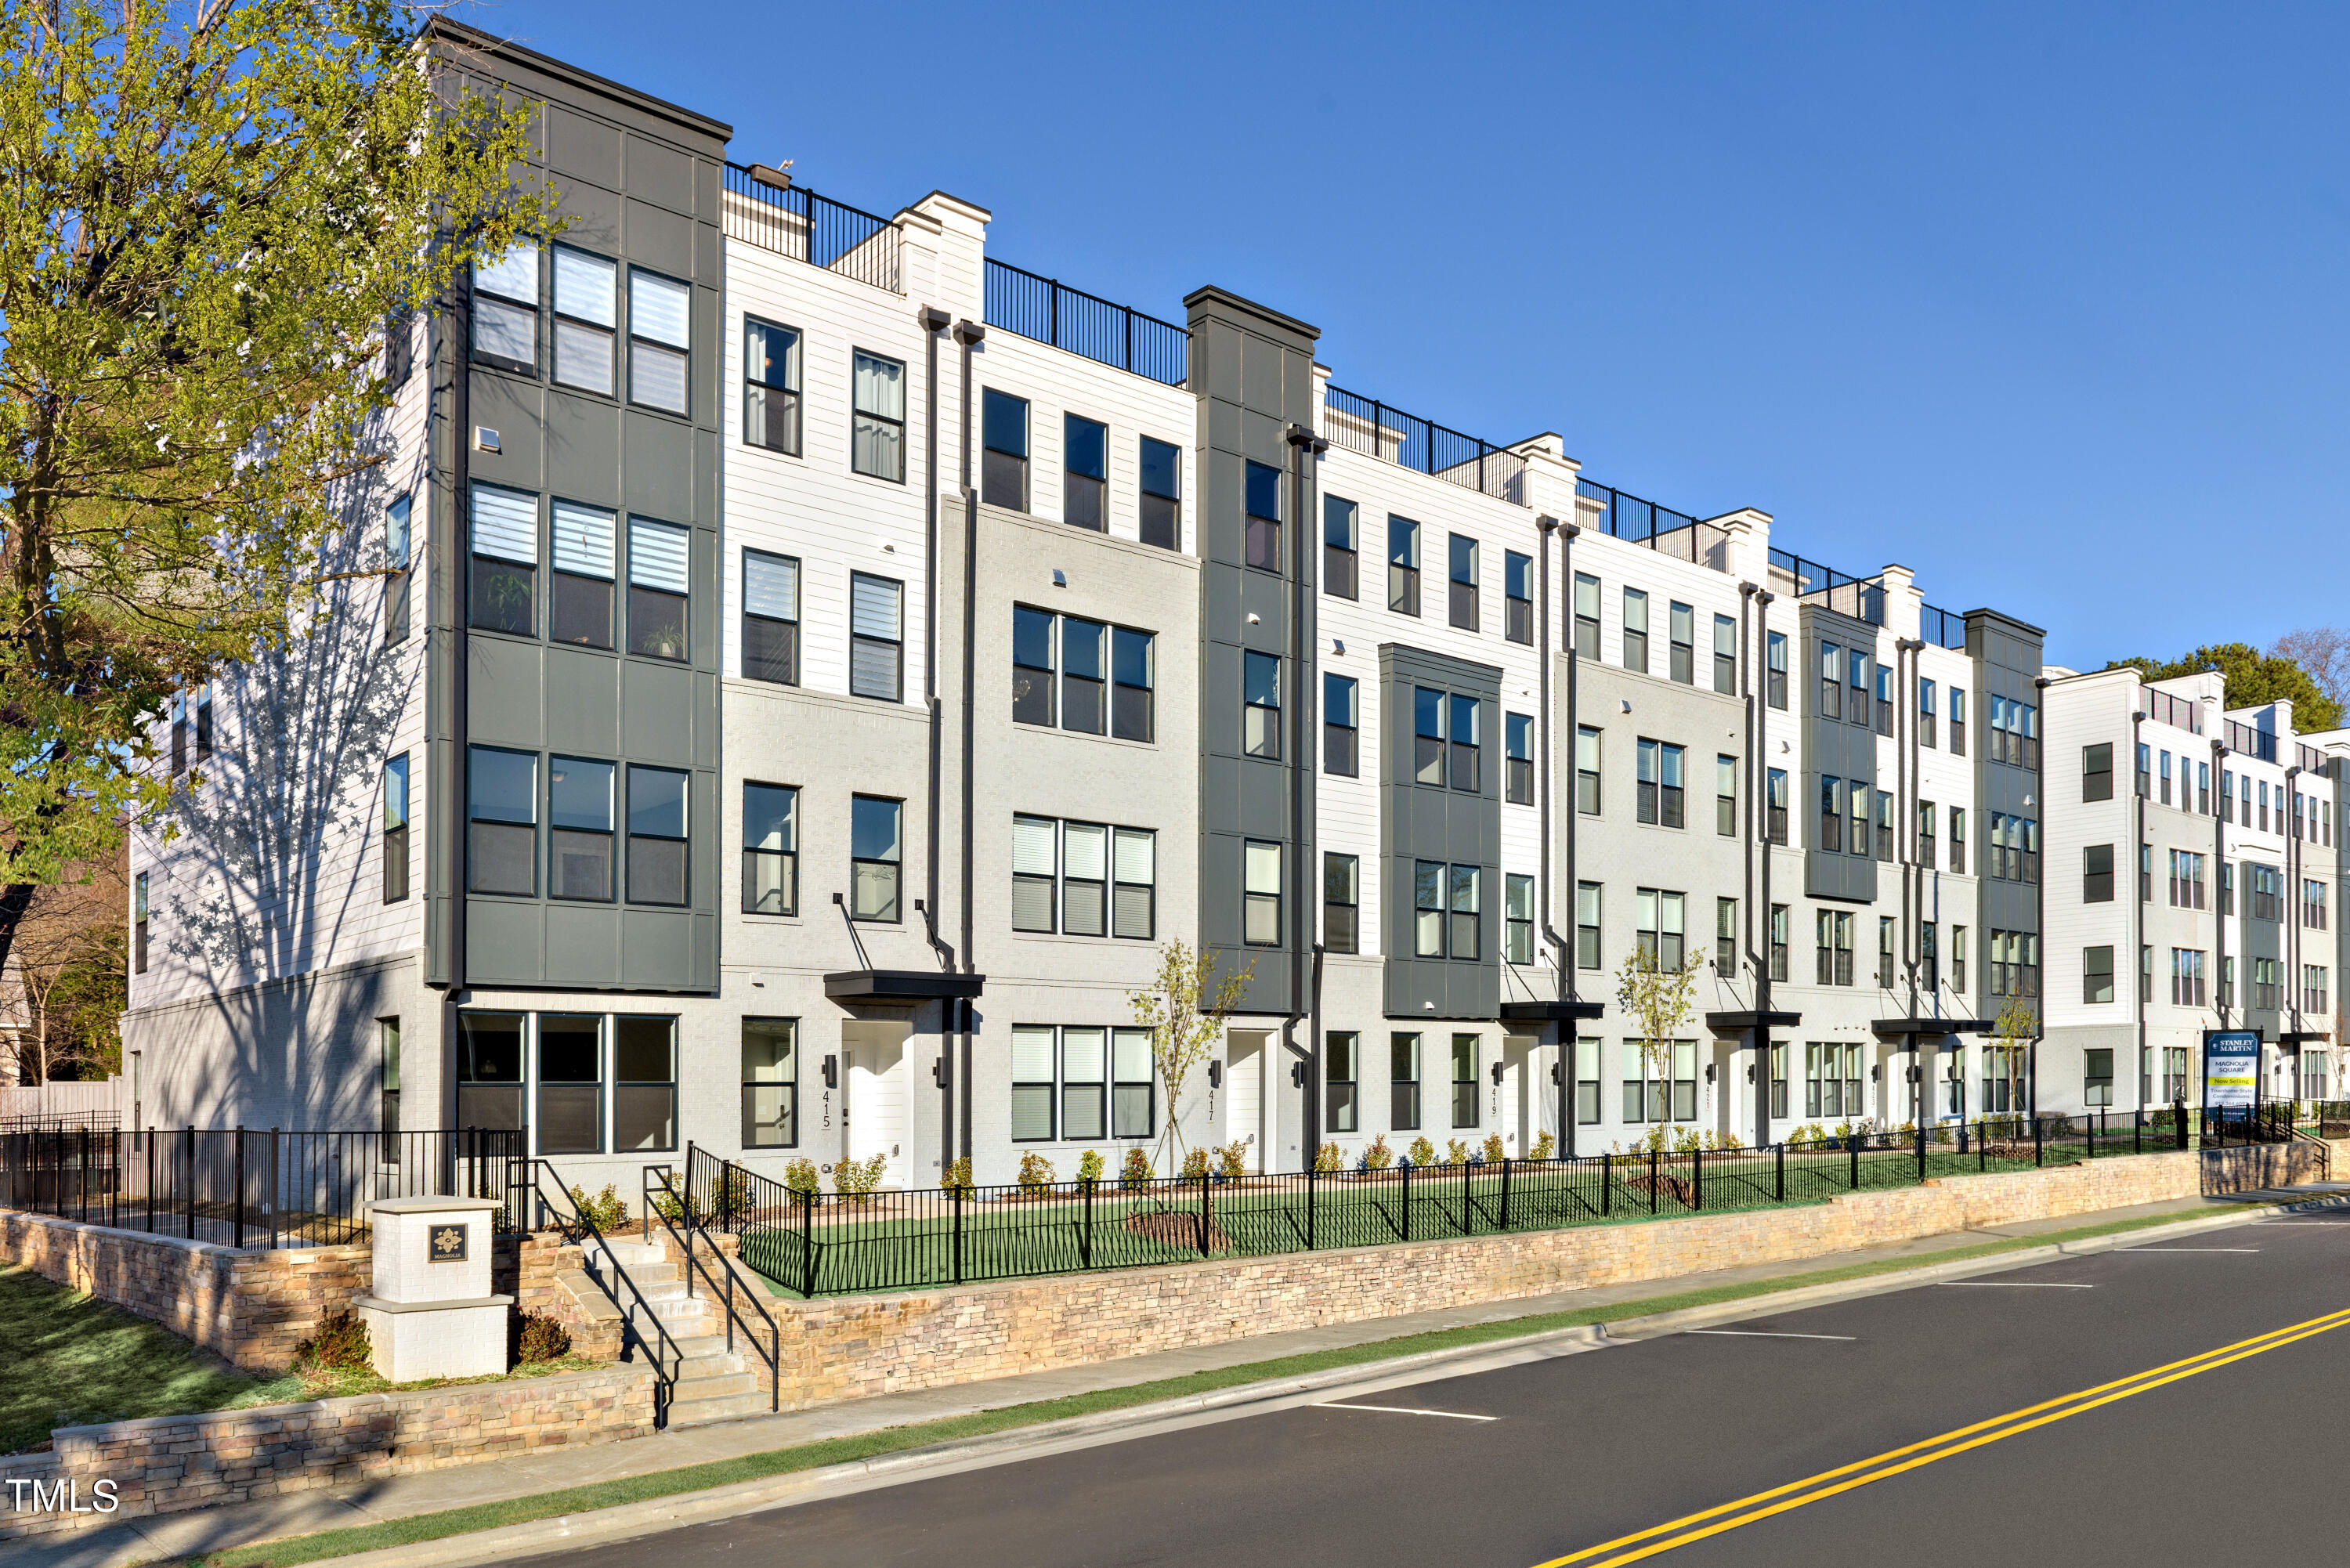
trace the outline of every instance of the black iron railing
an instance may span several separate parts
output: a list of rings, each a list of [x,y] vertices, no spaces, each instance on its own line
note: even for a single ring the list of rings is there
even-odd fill
[[[722,228],[730,236],[891,292],[903,293],[900,267],[900,230],[895,222],[823,197],[803,187],[774,185],[743,167],[727,164]]]
[[[2225,742],[2230,750],[2239,754],[2270,762],[2276,761],[2277,737],[2273,732],[2262,731],[2232,720],[2225,720]]]
[[[370,1204],[391,1198],[451,1195],[494,1199],[501,1203],[494,1226],[501,1232],[523,1228],[528,1176],[522,1132],[466,1129],[398,1133],[186,1128],[130,1131],[90,1128],[0,1134],[0,1201],[18,1210],[231,1246],[334,1245],[365,1239]]]
[[[691,1195],[691,1182],[681,1185],[675,1171],[669,1166],[643,1167],[641,1235],[650,1241],[653,1223],[660,1223],[685,1260],[684,1282],[689,1298],[701,1295],[697,1282],[723,1310],[727,1353],[734,1352],[738,1335],[765,1365],[772,1412],[780,1409],[780,1332],[777,1321],[759,1298],[763,1292],[740,1282],[735,1266],[709,1238],[712,1216],[701,1212]],[[690,1171],[702,1155],[689,1143],[686,1161]],[[712,1263],[704,1263],[700,1248],[709,1243]],[[712,1262],[723,1278],[712,1277]]]
[[[1188,376],[1189,333],[1186,328],[1066,286],[1054,279],[990,258],[984,266],[984,323],[1177,388],[1184,385]]]
[[[1848,1131],[1752,1148],[1641,1150],[1569,1158],[1485,1161],[1261,1176],[1118,1179],[849,1194],[789,1187],[711,1155],[690,1161],[684,1198],[709,1228],[738,1235],[742,1261],[789,1292],[806,1296],[925,1288],[1066,1272],[1480,1235],[1822,1201],[1840,1194],[1914,1185],[1937,1176],[2022,1170],[2123,1154],[2291,1138],[2291,1115],[2236,1113],[2230,1118],[2172,1107],[2124,1113],[1995,1116],[1888,1132]]]
[[[1578,476],[1575,492],[1582,505],[1581,524],[1629,542],[1642,544],[1664,555],[1728,573],[1727,529]]]
[[[1527,504],[1524,493],[1525,456],[1331,385],[1326,388],[1324,433],[1331,442],[1521,505]]]
[[[545,1160],[525,1161],[531,1229],[553,1229],[568,1242],[580,1246],[591,1276],[621,1315],[624,1325],[622,1345],[623,1360],[644,1355],[655,1376],[655,1427],[665,1428],[686,1358],[682,1348],[634,1279],[629,1273],[587,1208],[574,1195],[574,1191]]]
[[[54,1132],[83,1129],[113,1130],[120,1126],[120,1113],[112,1111],[96,1112],[58,1111],[0,1117],[0,1135],[31,1132]]]

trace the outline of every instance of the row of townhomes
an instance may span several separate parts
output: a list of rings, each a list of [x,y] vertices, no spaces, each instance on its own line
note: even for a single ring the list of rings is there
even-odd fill
[[[1758,1142],[1802,1127],[2195,1099],[2203,1030],[2256,1027],[2272,1044],[2272,1093],[2329,1093],[2350,864],[2337,842],[2350,733],[2299,734],[2288,704],[2231,709],[2218,675],[2160,682],[2044,664],[2042,630],[1994,607],[1940,610],[1900,565],[1853,575],[1800,556],[1761,510],[1686,515],[1588,478],[1554,433],[1492,445],[1351,389],[1315,326],[1206,286],[1161,319],[997,260],[984,208],[937,191],[883,218],[729,158],[726,125],[442,20],[427,38],[464,73],[542,104],[539,155],[566,223],[392,336],[390,460],[351,504],[347,577],[302,639],[184,699],[161,749],[193,784],[134,850],[131,1077],[147,1124],[517,1127],[583,1180],[699,1144],[775,1174],[787,1159],[884,1158],[889,1186],[931,1187],[956,1158],[1003,1182],[1022,1158],[1151,1143],[1166,1118],[1270,1171],[1384,1137],[1597,1152],[1663,1125]],[[1167,1106],[1128,1001],[1180,939],[1246,983],[1211,1067]],[[1645,1074],[1615,975],[1634,950],[1701,962],[1690,1022],[1661,1082]],[[2020,1002],[2045,1037],[2012,1046],[1992,1027]]]

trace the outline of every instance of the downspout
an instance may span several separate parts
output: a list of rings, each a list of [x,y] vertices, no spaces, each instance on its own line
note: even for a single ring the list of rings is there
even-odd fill
[[[2231,795],[2223,797],[2222,811],[2213,813],[2213,854],[2215,877],[2220,879],[2227,898],[2214,898],[2215,922],[2215,954],[2219,967],[2210,978],[2214,995],[2224,996],[2228,993],[2220,989],[2226,973],[2225,924],[2230,908],[2239,896],[2229,875],[2226,855],[2226,826],[2235,809]],[[2214,740],[2210,743],[2215,786],[2225,781],[2224,761],[2230,751],[2223,741]],[[2224,1001],[2216,1008],[2220,1028],[2227,1030],[2230,1005]]]
[[[1551,944],[1557,992],[1567,994],[1567,974],[1550,917],[1554,908],[1551,856],[1552,815],[1552,752],[1555,742],[1555,725],[1550,699],[1550,673],[1553,652],[1549,640],[1551,540],[1561,525],[1555,517],[1546,514],[1538,516],[1538,597],[1536,639],[1538,653],[1538,775],[1537,779],[1539,842],[1537,905],[1542,913],[1545,940]],[[1554,1063],[1561,1131],[1565,1132],[1571,1067],[1572,1020],[1554,1020],[1557,1054]],[[1566,1140],[1562,1136],[1554,1147],[1564,1147]]]
[[[1575,1121],[1572,1113],[1579,1040],[1567,1030],[1571,1021],[1561,1022],[1559,1103],[1560,1143],[1566,1158],[1576,1156]],[[1573,636],[1572,613],[1562,621],[1562,640],[1568,658],[1565,728],[1571,745],[1579,745],[1579,653]],[[1579,1001],[1578,970],[1552,921],[1552,907],[1546,904],[1543,911],[1544,937],[1553,946],[1567,1001]],[[1577,846],[1579,805],[1565,812],[1564,836],[1565,880],[1571,896],[1579,898]],[[1571,521],[1559,524],[1561,583],[1572,594],[1572,543],[1581,531],[1580,524]],[[1544,649],[1545,673],[1551,653]]]
[[[1769,919],[1773,843],[1767,837],[1767,812],[1761,845],[1760,898],[1763,907],[1764,956],[1757,967],[1756,1006],[1758,1020],[1767,1019],[1772,1005]],[[1758,1021],[1756,1031],[1756,1148],[1767,1146],[1770,1140],[1772,1044],[1768,1024]],[[1767,650],[1768,628],[1767,607],[1776,597],[1765,587],[1757,589],[1753,597],[1756,637]],[[1757,707],[1754,732],[1754,748],[1759,766],[1768,745],[1767,701]],[[1792,821],[1794,781],[1790,782]],[[1791,669],[1791,681],[1796,673]]]
[[[2029,1060],[2029,1092],[2031,1114],[2037,1116],[2037,1054],[2046,1034],[2047,978],[2050,966],[2045,910],[2045,892],[2048,872],[2044,850],[2033,881],[2035,904],[2035,983],[2037,992],[2033,1039]],[[2050,809],[2045,783],[2044,753],[2045,738],[2041,736],[2033,767],[2034,838],[2044,846],[2045,838],[2038,830],[2046,824],[2043,815]],[[2035,678],[2035,725],[2044,713],[2049,678]],[[2143,1029],[2143,1007],[2141,1003],[2141,1033]]]
[[[1754,861],[1758,812],[1757,701],[1752,678],[1754,641],[1752,622],[1752,602],[1760,585],[1742,579],[1739,640],[1740,693],[1743,708],[1746,774],[1745,805],[1742,844],[1742,946],[1758,981],[1763,966],[1755,950]],[[1767,1103],[1768,1089],[1763,1042],[1768,1034],[1759,1023],[1750,1033],[1753,1048],[1749,1065],[1753,1092],[1759,1100]],[[1735,1093],[1732,1085],[1724,1085],[1724,1093]]]
[[[1289,1007],[1283,1024],[1284,1047],[1302,1063],[1306,1077],[1301,1119],[1302,1168],[1310,1170],[1319,1147],[1320,1040],[1318,1027],[1309,1030],[1312,1037],[1302,1049],[1295,1039],[1297,1024],[1311,1013],[1318,1018],[1318,993],[1309,1004],[1307,966],[1312,961],[1315,990],[1318,992],[1320,943],[1315,942],[1307,894],[1312,869],[1306,850],[1313,838],[1309,741],[1315,697],[1303,634],[1307,610],[1307,485],[1305,465],[1309,457],[1327,450],[1327,442],[1305,425],[1292,424],[1286,433],[1292,452],[1292,524],[1289,529],[1291,608],[1287,635],[1289,664],[1297,687],[1291,706],[1292,747],[1289,763],[1293,832],[1299,850],[1293,883],[1296,890],[1291,919]],[[1277,1134],[1277,1119],[1259,1162],[1265,1172],[1272,1172],[1270,1138]]]
[[[964,577],[962,614],[962,664],[961,731],[961,889],[962,963],[965,974],[975,972],[973,876],[975,646],[977,523],[978,498],[972,477],[972,350],[984,336],[984,327],[965,319],[955,326],[954,336],[961,348],[960,483],[964,522],[963,556]],[[958,1066],[963,1085],[972,1082],[973,1010],[968,997],[959,1002]],[[960,1097],[960,1145],[967,1154],[973,1149],[972,1095],[967,1091]]]
[[[2150,986],[2144,957],[2147,897],[2151,873],[2150,864],[2141,875],[2147,803],[2146,792],[2140,785],[2137,765],[2139,735],[2146,714],[2143,711],[2133,712],[2132,746],[2130,755],[2135,833],[2129,871],[2133,886],[2134,946],[2129,956],[2137,1061],[2143,1075],[2147,1063],[2147,993]],[[2043,888],[2047,867],[2043,867]]]
[[[450,340],[452,372],[452,486],[450,524],[443,537],[450,622],[452,763],[443,802],[452,874],[448,885],[449,969],[443,1004],[442,1090],[454,1127],[455,1079],[461,1025],[459,1001],[467,982],[467,907],[464,846],[466,843],[465,800],[470,734],[469,695],[468,576],[464,560],[473,427],[470,419],[470,290],[452,283]]]
[[[2302,897],[2300,845],[2302,826],[2297,779],[2303,770],[2297,762],[2285,773],[2285,792],[2293,815],[2290,827],[2284,836],[2286,870],[2284,895],[2281,915],[2284,939],[2281,945],[2284,950],[2283,999],[2296,1036],[2304,1029],[2300,1006],[2301,912],[2298,905]],[[2291,1099],[2298,1097],[2300,1043],[2296,1041]]]
[[[938,687],[939,640],[938,625],[939,547],[937,483],[939,333],[951,324],[949,313],[927,305],[917,313],[926,338],[925,438],[923,462],[926,538],[924,589],[926,634],[925,701],[928,725],[926,866],[926,897],[921,905],[926,938],[947,972],[954,970],[958,954],[938,933],[937,913],[940,896],[942,753],[942,708]],[[952,1061],[956,1004],[950,1000],[940,1006],[941,1045],[936,1077],[940,1098],[942,1183],[956,1158],[954,1109],[957,1082]]]
[[[1907,793],[1896,809],[1902,813],[1901,831],[1896,836],[1902,858],[1903,952],[1908,995],[1908,1016],[1913,1027],[1907,1037],[1908,1074],[1920,1074],[1922,1058],[1917,1024],[1919,1005],[1918,980],[1922,956],[1922,925],[1925,905],[1922,875],[1918,865],[1918,809],[1922,793],[1919,740],[1918,691],[1922,677],[1922,649],[1926,646],[1921,639],[1897,639],[1897,653],[1907,653],[1908,668],[1907,678],[1897,675],[1897,727],[1907,722]],[[1897,759],[1901,756],[1900,731],[1897,728]]]

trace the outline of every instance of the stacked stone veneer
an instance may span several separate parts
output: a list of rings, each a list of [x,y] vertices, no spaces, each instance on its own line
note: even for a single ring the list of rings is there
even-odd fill
[[[1681,1275],[1747,1264],[1795,1261],[1917,1237],[2319,1179],[2327,1174],[2327,1146],[2305,1145],[2124,1157],[2037,1171],[1940,1179],[1918,1187],[1843,1196],[1825,1204],[1421,1243],[1418,1242],[1022,1281],[904,1294],[770,1303],[782,1321],[783,1401],[793,1409],[1328,1324]]]
[[[574,1447],[647,1435],[654,1429],[654,1378],[650,1367],[641,1363],[591,1371],[419,1391],[376,1394],[216,1413],[62,1428],[53,1434],[54,1452],[15,1457],[0,1465],[6,1477],[72,1485],[74,1499],[88,1509],[100,1480],[116,1483],[120,1505],[112,1513],[10,1511],[6,1493],[0,1493],[0,1539],[100,1524],[126,1517],[199,1508],[337,1484],[374,1480],[558,1447]]]

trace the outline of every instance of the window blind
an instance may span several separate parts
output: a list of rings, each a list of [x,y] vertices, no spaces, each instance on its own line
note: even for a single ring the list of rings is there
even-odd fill
[[[554,280],[556,310],[563,315],[607,327],[616,327],[615,264],[608,260],[558,245],[555,250]]]
[[[537,565],[537,496],[486,484],[474,484],[471,490],[471,525],[473,552],[524,565]]]
[[[552,503],[552,560],[556,570],[609,581],[614,577],[615,515],[609,512],[561,501]]]
[[[631,271],[629,284],[631,334],[681,349],[689,348],[690,301],[691,290],[684,285],[639,271]]]
[[[746,549],[743,561],[744,603],[747,613],[775,619],[797,620],[799,561]]]
[[[629,522],[629,582],[634,586],[649,587],[682,595],[688,591],[689,533],[684,527],[631,515]]]

